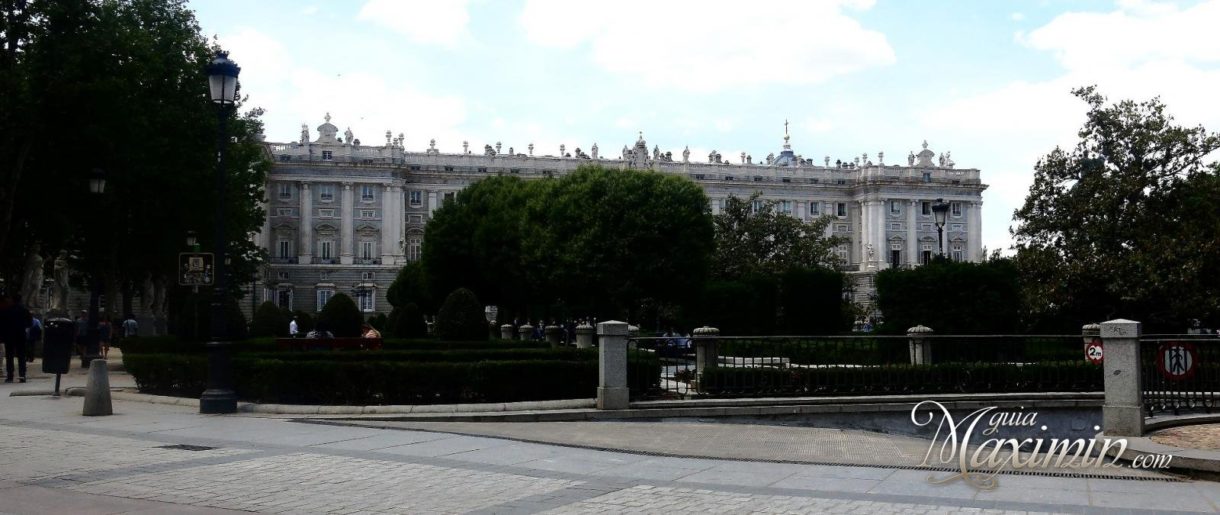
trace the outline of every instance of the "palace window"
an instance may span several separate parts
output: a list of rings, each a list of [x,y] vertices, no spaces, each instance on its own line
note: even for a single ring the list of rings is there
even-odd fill
[[[848,263],[849,257],[847,246],[841,245],[836,248],[836,253],[839,259],[843,263]]]
[[[361,185],[361,201],[366,202],[372,202],[375,198],[374,187],[371,185]]]
[[[901,214],[901,206],[900,201],[896,200],[890,200],[890,214]]]
[[[293,257],[293,241],[289,239],[279,239],[277,242],[277,257],[286,259]]]
[[[422,192],[417,190],[409,192],[409,201],[412,206],[420,206],[422,203]]]
[[[791,215],[792,213],[792,202],[788,200],[780,201],[779,208],[780,206],[780,212]]]
[[[367,260],[376,259],[376,245],[374,241],[365,240],[361,241],[360,250],[360,259]]]
[[[422,237],[414,236],[408,239],[408,245],[407,249],[408,253],[408,260],[413,262],[419,260],[422,256]]]
[[[891,267],[895,268],[899,268],[901,264],[901,250],[892,248],[890,252],[890,261]]]
[[[931,202],[927,201],[921,201],[921,214],[926,216],[931,214]]]
[[[444,166],[444,171],[448,172],[452,172],[455,170],[453,166]]]
[[[334,294],[334,290],[330,289],[317,289],[317,311],[321,312],[323,307],[326,305]]]
[[[328,161],[333,159],[333,152],[331,151],[322,151],[322,160]]]
[[[335,218],[335,209],[331,209],[319,209],[318,212],[320,218]]]
[[[293,289],[289,287],[283,287],[277,290],[277,305],[281,308],[291,310],[293,306]]]
[[[922,177],[923,182],[928,183],[932,182],[931,173],[929,172],[923,172]]]
[[[325,260],[333,259],[334,253],[334,240],[321,240],[318,242],[319,258]]]
[[[376,219],[377,215],[377,210],[365,209],[367,210],[360,210],[360,218],[365,219]]]
[[[809,215],[812,217],[816,216],[820,216],[820,202],[815,201],[811,201],[809,204]]]
[[[964,248],[962,244],[958,243],[954,243],[951,248],[951,258],[955,261],[964,261]]]
[[[277,216],[293,216],[294,212],[293,208],[278,208],[276,211]]]
[[[376,279],[375,278],[375,272],[362,272],[361,275],[361,279],[367,281]]]
[[[847,204],[841,202],[836,204],[836,216],[841,217],[847,217]]]
[[[446,203],[450,202],[454,200],[456,194],[453,192],[445,192],[443,198],[443,202]]]
[[[950,202],[951,212],[951,216],[958,217],[962,216],[962,208],[960,202]]]
[[[292,198],[293,188],[292,184],[288,183],[278,183],[278,195],[279,199],[283,200],[287,200]]]
[[[325,184],[318,187],[319,190],[320,200],[324,202],[329,202],[334,200],[334,185]]]
[[[889,229],[894,231],[898,231],[902,230],[902,224],[900,223],[891,223]]]
[[[763,201],[757,199],[752,202],[751,209],[751,213],[756,213],[760,212],[763,208]]]
[[[363,312],[372,312],[375,308],[375,291],[371,288],[361,288],[356,291],[356,299],[359,309]]]

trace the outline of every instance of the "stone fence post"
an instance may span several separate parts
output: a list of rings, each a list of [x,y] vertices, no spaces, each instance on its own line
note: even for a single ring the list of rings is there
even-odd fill
[[[1103,406],[1103,431],[1108,436],[1122,436],[1135,437],[1142,436],[1144,431],[1144,409],[1142,401],[1142,387],[1140,371],[1140,346],[1141,324],[1132,320],[1118,319],[1100,323],[1100,335],[1103,341],[1103,359],[1105,400]]]
[[[628,323],[616,321],[607,321],[597,324],[597,333],[600,341],[599,350],[599,385],[597,391],[597,408],[604,410],[625,409],[629,407],[629,392],[627,384],[627,347]]]
[[[583,323],[576,327],[576,344],[577,348],[592,348],[594,339],[595,328],[587,323]]]
[[[908,329],[910,363],[913,365],[923,365],[930,364],[932,359],[931,352],[931,342],[926,339],[935,332],[930,328],[922,325],[918,325]]]
[[[561,333],[562,329],[558,326],[554,325],[549,325],[544,327],[544,333],[546,341],[549,342],[552,348],[557,348],[561,346]]]
[[[705,369],[717,367],[718,363],[717,342],[715,337],[719,336],[719,330],[716,328],[706,326],[694,329],[692,337],[696,350],[696,377],[701,377]]]
[[[533,331],[534,327],[527,323],[522,325],[518,329],[519,339],[522,341],[527,341],[532,340],[533,336]]]
[[[628,347],[629,349],[634,350],[638,348],[638,344],[635,340],[639,337],[639,327],[634,325],[628,324],[628,330],[627,335],[629,340]]]
[[[512,325],[507,323],[500,326],[500,338],[504,340],[512,340],[514,337],[514,329]]]

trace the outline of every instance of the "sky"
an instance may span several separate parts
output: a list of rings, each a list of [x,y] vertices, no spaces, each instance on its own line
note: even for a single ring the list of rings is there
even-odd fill
[[[1009,249],[1013,211],[1024,201],[1038,159],[1058,146],[1073,147],[1087,108],[1070,90],[1092,84],[1112,100],[1161,98],[1180,124],[1220,130],[1220,1],[868,0],[727,1],[723,0],[352,0],[310,3],[299,0],[201,0],[190,3],[205,34],[215,36],[242,68],[240,79],[249,106],[264,107],[267,141],[296,141],[305,122],[314,138],[325,114],[367,145],[384,144],[386,130],[404,134],[407,150],[422,151],[433,138],[441,152],[460,152],[464,140],[474,149],[498,142],[521,153],[532,142],[539,156],[598,145],[603,155],[615,155],[642,132],[649,145],[678,154],[689,145],[693,159],[715,150],[736,160],[743,150],[758,160],[780,149],[787,119],[794,151],[817,162],[884,153],[886,163],[901,163],[926,140],[933,152],[949,152],[959,168],[979,168],[984,183],[983,244],[987,249]]]

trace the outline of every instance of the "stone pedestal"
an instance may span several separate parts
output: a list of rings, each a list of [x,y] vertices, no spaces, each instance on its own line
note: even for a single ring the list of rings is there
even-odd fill
[[[703,372],[718,365],[718,358],[717,341],[715,337],[719,336],[719,330],[716,328],[705,326],[694,330],[692,336],[693,343],[696,349],[696,377],[701,379]]]
[[[514,337],[514,327],[510,324],[504,324],[500,326],[500,338],[504,340],[512,340]]]
[[[599,385],[597,391],[597,408],[605,410],[629,408],[629,391],[627,385],[627,340],[628,328],[626,322],[608,321],[597,324],[597,333],[600,341],[599,348]]]
[[[1141,323],[1129,320],[1119,319],[1100,324],[1100,335],[1103,341],[1104,355],[1103,359],[1105,400],[1103,406],[1103,430],[1107,436],[1128,437],[1142,436],[1144,431],[1144,408],[1142,402],[1142,386],[1140,372],[1139,340],[1141,333]]]
[[[544,327],[544,333],[546,341],[550,344],[552,348],[559,348],[562,344],[561,338],[562,336],[562,330],[559,326],[549,325]]]
[[[910,364],[915,365],[924,365],[931,364],[931,343],[927,338],[934,333],[933,329],[920,325],[908,329],[909,347]]]
[[[524,341],[528,341],[533,339],[533,333],[534,327],[528,324],[524,324],[519,327],[518,333],[520,340]]]
[[[586,324],[582,324],[576,328],[576,344],[577,348],[592,348],[594,343],[595,329],[593,326]]]

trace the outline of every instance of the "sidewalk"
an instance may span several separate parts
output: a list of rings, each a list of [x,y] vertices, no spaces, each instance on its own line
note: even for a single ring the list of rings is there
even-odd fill
[[[851,512],[856,513],[1038,512],[1097,513],[1118,509],[1149,513],[1217,511],[1220,484],[1161,477],[1150,480],[1003,474],[995,491],[979,491],[958,480],[935,486],[927,480],[953,474],[876,466],[780,463],[743,459],[709,459],[610,451],[520,441],[505,433],[493,438],[447,432],[327,425],[254,415],[200,415],[191,407],[115,401],[115,416],[82,418],[80,397],[8,396],[19,388],[49,390],[51,378],[35,377],[27,385],[0,384],[0,509],[9,513],[226,513],[234,511],[313,513],[530,513],[645,512],[690,513],[765,511],[775,513]],[[857,444],[889,442],[895,449],[913,448],[911,442],[885,435],[844,432],[837,439],[815,430],[796,428],[779,441],[755,427],[696,423],[628,426],[635,423],[582,422],[501,424],[505,430],[576,439],[582,434],[625,441],[652,439],[663,444],[672,435],[718,431],[714,445],[750,457],[751,448],[765,453],[800,444],[829,453],[851,450],[874,454],[892,451]],[[84,374],[72,374],[64,380],[83,382]]]

